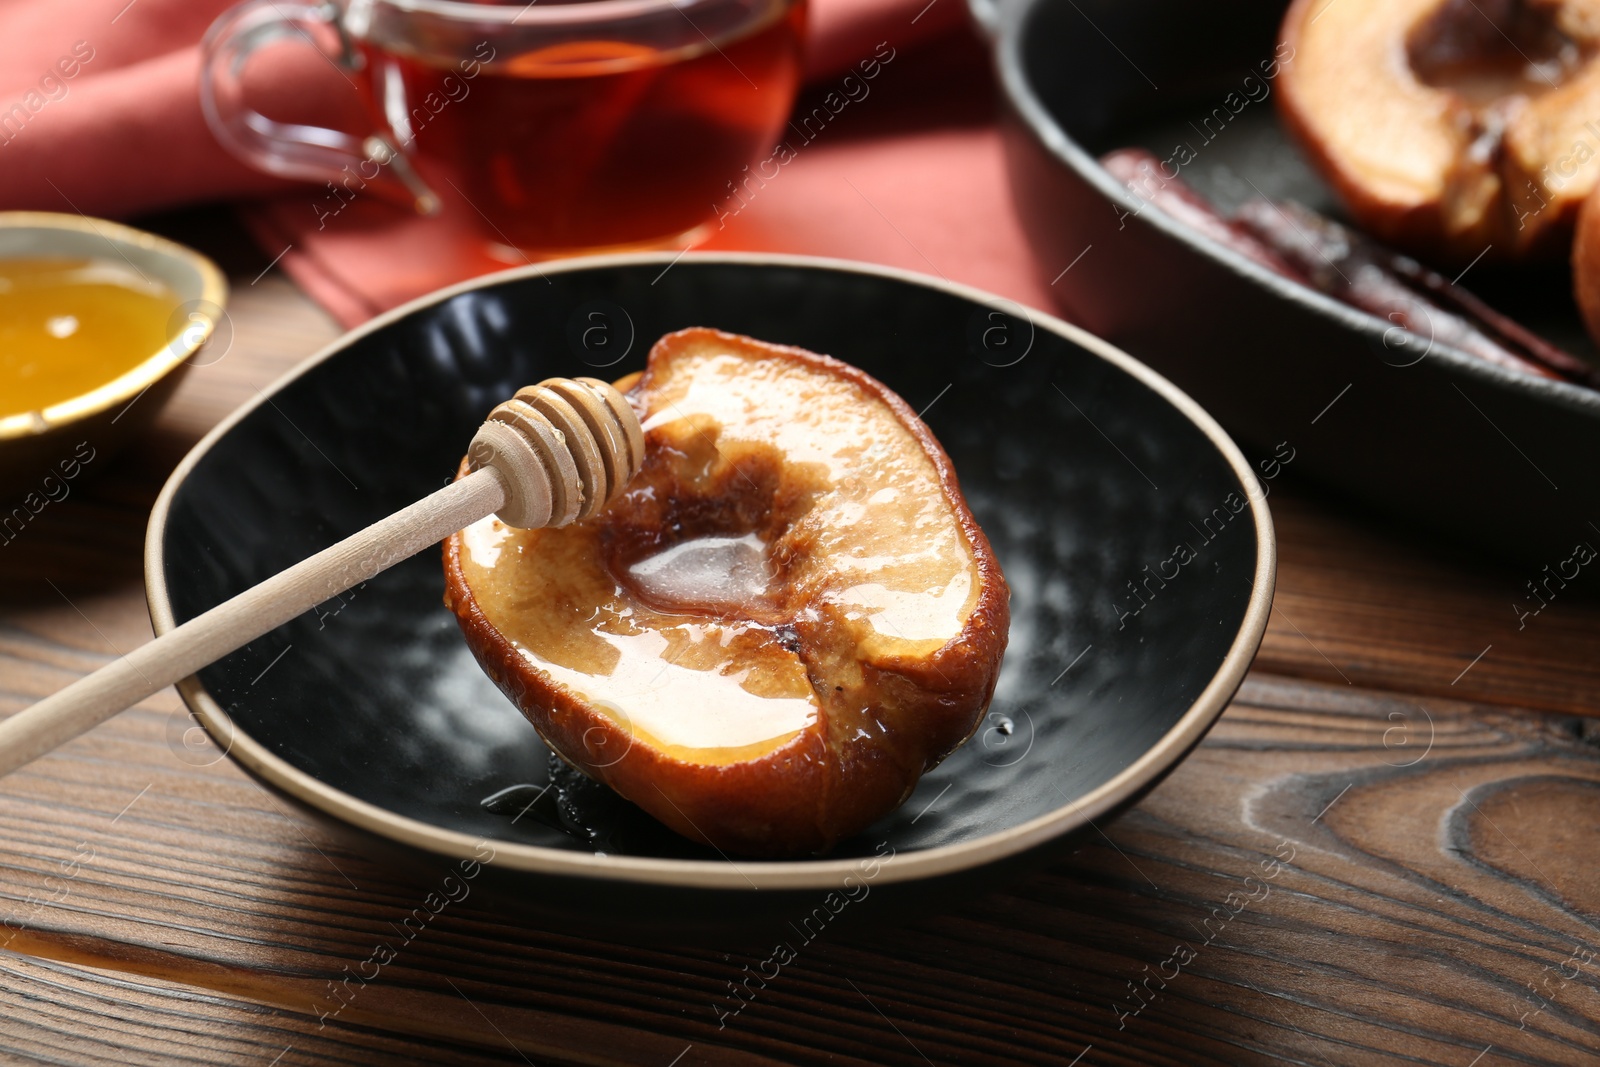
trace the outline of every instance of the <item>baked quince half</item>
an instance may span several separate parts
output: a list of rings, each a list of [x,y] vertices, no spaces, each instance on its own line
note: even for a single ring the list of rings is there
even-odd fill
[[[1600,0],[1294,0],[1282,23],[1280,54],[1292,49],[1280,79],[1280,111],[1311,159],[1360,225],[1383,240],[1436,261],[1467,263],[1487,251],[1490,259],[1518,260],[1565,253],[1580,205],[1600,175]]]
[[[1008,635],[1009,592],[990,546],[965,503],[946,453],[904,401],[864,372],[832,358],[707,329],[687,329],[657,342],[642,375],[619,382],[641,420],[645,452],[641,472],[622,494],[589,519],[556,529],[518,530],[490,517],[445,542],[446,598],[480,664],[561,757],[685,836],[734,854],[775,856],[820,853],[905,801],[920,777],[973,734],[992,695]]]

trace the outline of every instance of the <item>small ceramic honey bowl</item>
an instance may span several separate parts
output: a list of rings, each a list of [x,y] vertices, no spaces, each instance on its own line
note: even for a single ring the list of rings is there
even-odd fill
[[[59,475],[57,468],[107,456],[149,424],[221,321],[228,289],[220,270],[206,257],[169,240],[116,223],[74,215],[38,212],[0,212],[0,495],[7,503]]]

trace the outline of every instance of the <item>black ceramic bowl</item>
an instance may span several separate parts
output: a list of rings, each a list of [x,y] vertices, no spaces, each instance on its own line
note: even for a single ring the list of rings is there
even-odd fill
[[[1398,515],[1533,564],[1560,561],[1600,523],[1600,392],[1498,368],[1292,283],[1141,205],[1095,161],[1112,148],[1139,145],[1168,160],[1185,144],[1194,155],[1180,176],[1226,210],[1261,193],[1337,214],[1332,197],[1279,126],[1270,76],[1283,0],[1245,0],[1225,8],[1168,0],[1018,0],[995,9],[978,0],[978,8],[996,34],[998,65],[1007,99],[1006,144],[1012,189],[1042,272],[1068,316],[1144,360],[1206,406],[1227,428],[1260,453],[1293,452],[1293,468]],[[1528,270],[1471,269],[1463,282],[1559,344],[1592,356],[1573,305],[1565,267]]]
[[[879,377],[920,410],[951,456],[972,509],[993,543],[1013,592],[1011,640],[991,712],[975,738],[925,779],[907,804],[825,858],[780,862],[732,860],[678,838],[603,788],[562,777],[533,729],[479,669],[444,605],[440,554],[429,550],[207,668],[179,688],[214,740],[262,782],[376,841],[452,858],[492,855],[494,878],[543,910],[652,926],[802,915],[852,874],[871,883],[870,900],[907,902],[989,882],[1006,866],[1040,861],[1064,835],[1136,799],[1198,742],[1240,683],[1265,627],[1275,569],[1271,521],[1243,457],[1201,409],[1154,373],[1081,330],[968,289],[886,269],[782,256],[636,256],[580,260],[489,277],[421,299],[344,337],[217,428],[182,462],[156,503],[147,544],[148,595],[159,633],[447,482],[484,414],[518,387],[553,375],[620,375],[638,368],[657,336],[688,325],[707,325],[840,356]]]

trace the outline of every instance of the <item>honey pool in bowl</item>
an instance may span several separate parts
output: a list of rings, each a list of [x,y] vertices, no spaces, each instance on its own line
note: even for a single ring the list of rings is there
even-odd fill
[[[182,302],[174,289],[119,262],[81,258],[27,258],[0,260],[0,418],[38,411],[69,401],[127,373],[170,342],[171,321]]]
[[[108,456],[152,421],[195,356],[225,320],[226,282],[217,267],[202,255],[170,240],[110,221],[48,212],[0,212],[0,517],[13,516],[14,504],[37,510],[28,502],[65,459],[77,455]]]

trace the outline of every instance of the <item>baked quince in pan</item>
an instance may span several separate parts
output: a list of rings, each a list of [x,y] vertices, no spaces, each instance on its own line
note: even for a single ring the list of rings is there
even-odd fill
[[[1361,226],[1384,241],[1438,262],[1464,264],[1485,253],[1490,259],[1515,260],[1565,253],[1580,206],[1600,179],[1600,0],[1294,0],[1281,27],[1280,112],[1311,159]]]

